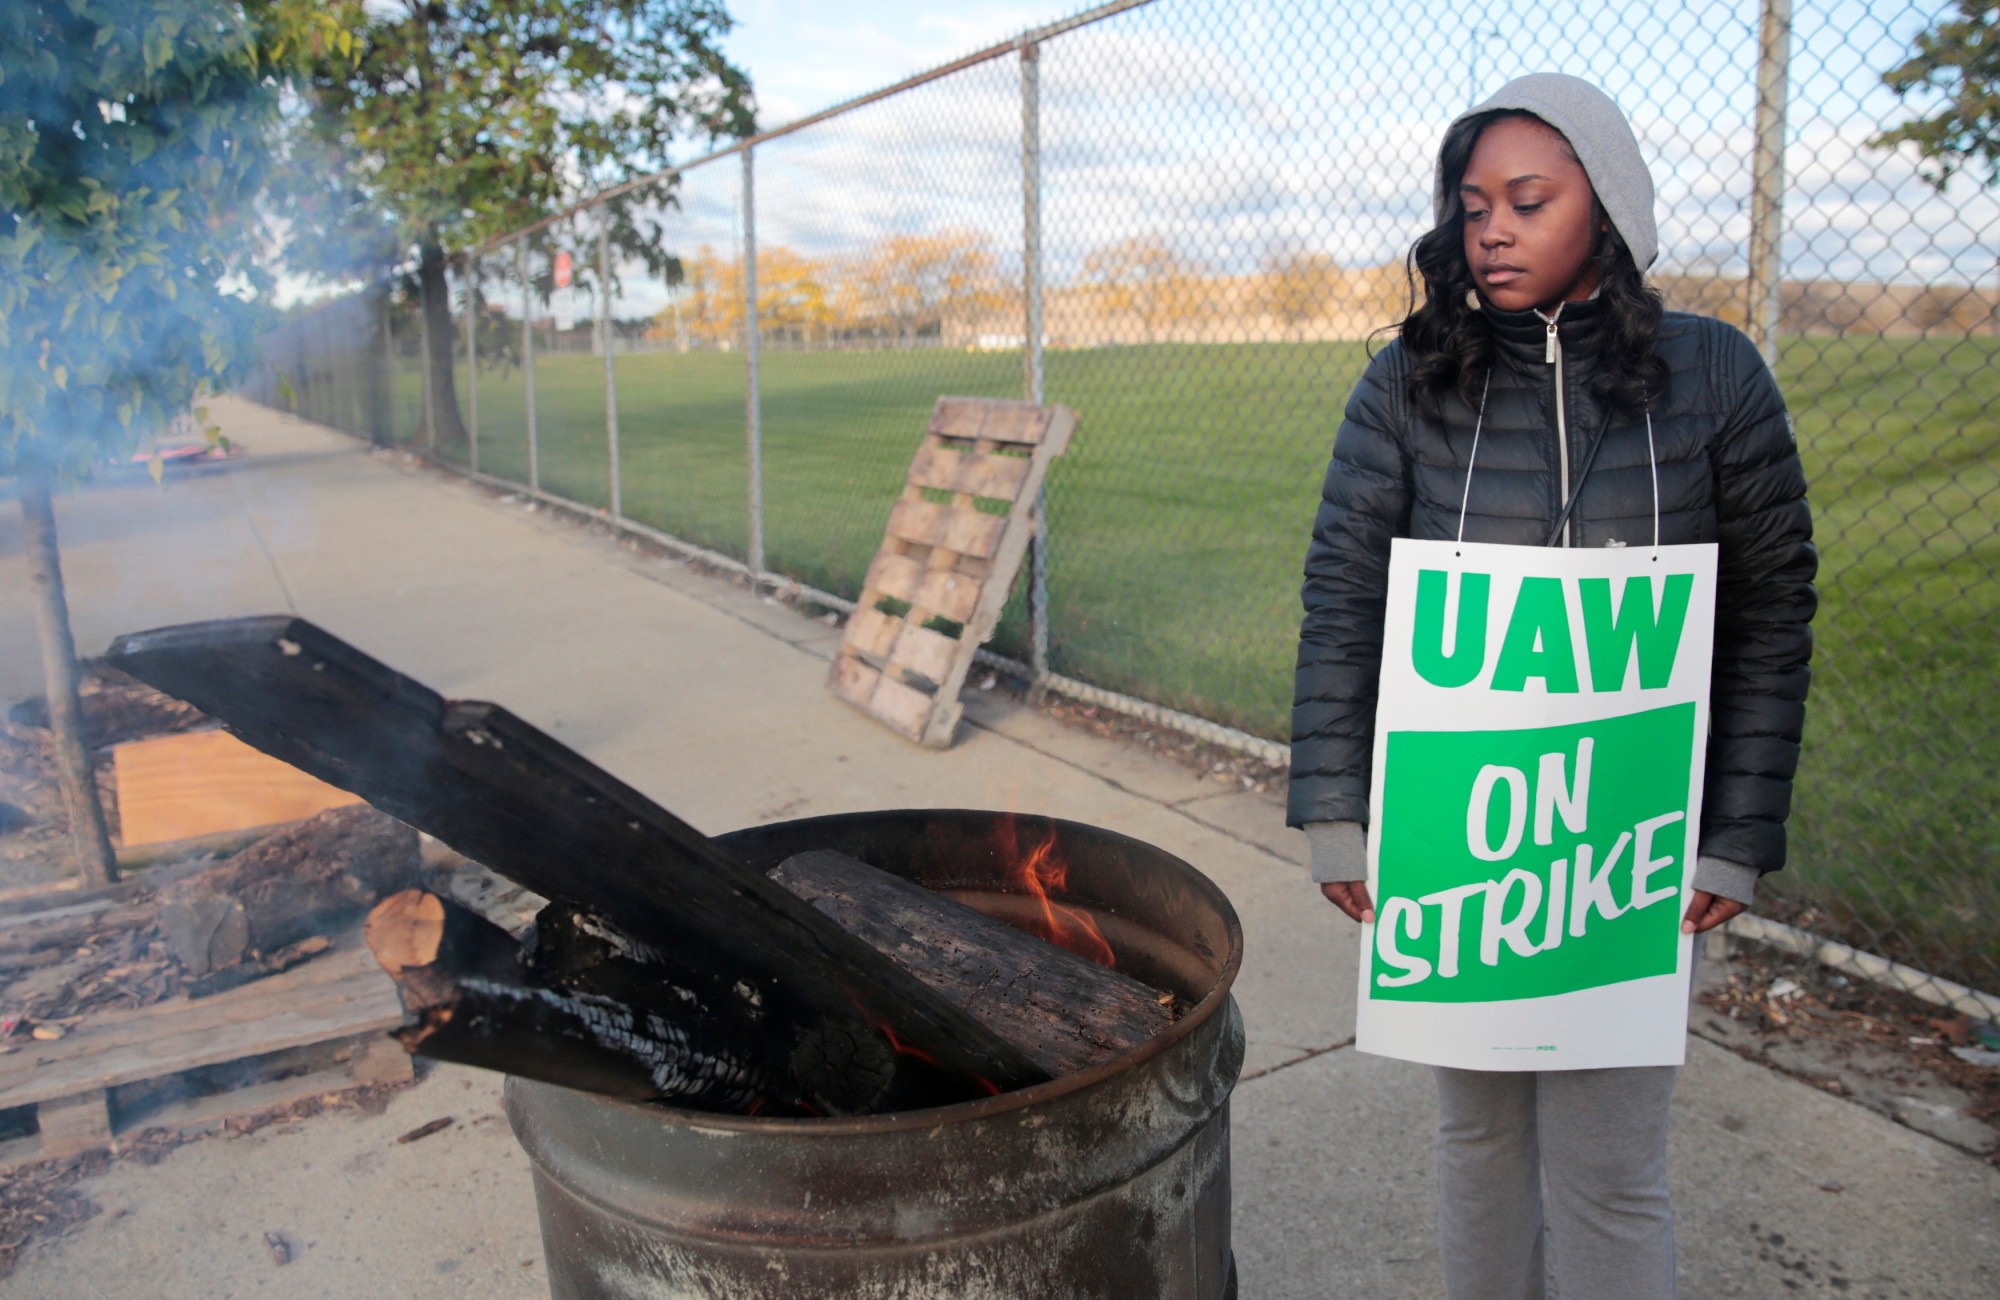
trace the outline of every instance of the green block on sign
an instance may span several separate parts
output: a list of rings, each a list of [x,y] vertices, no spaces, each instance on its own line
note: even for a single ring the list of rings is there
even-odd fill
[[[1391,733],[1387,739],[1379,834],[1378,918],[1370,974],[1372,998],[1432,1002],[1506,1001],[1554,995],[1675,972],[1679,945],[1679,889],[1687,850],[1690,778],[1696,754],[1695,705],[1688,703],[1582,724],[1502,731]]]

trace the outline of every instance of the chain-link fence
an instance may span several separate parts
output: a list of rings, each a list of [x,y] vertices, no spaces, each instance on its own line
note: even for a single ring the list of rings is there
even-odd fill
[[[854,597],[932,400],[940,394],[1027,396],[1074,405],[1083,431],[1048,483],[1044,541],[993,646],[1045,684],[1276,757],[1286,734],[1300,558],[1335,426],[1376,331],[1405,309],[1404,251],[1428,223],[1429,165],[1445,121],[1511,76],[1556,67],[1599,80],[1630,114],[1658,178],[1662,255],[1653,272],[1671,303],[1740,323],[1776,362],[1811,478],[1823,562],[1815,687],[1795,818],[1793,865],[1766,895],[1763,913],[1922,970],[2000,989],[1994,711],[2000,640],[2000,195],[1963,176],[1940,193],[1920,179],[1916,156],[1869,143],[1913,112],[1882,84],[1937,8],[1778,0],[1606,5],[1566,0],[1307,6],[1255,0],[1159,0],[1105,6],[685,167],[655,183],[505,240],[453,269],[450,391],[424,358],[425,320],[411,276],[297,318],[270,341],[257,395],[353,432],[425,446],[471,470],[603,512],[836,606]]]

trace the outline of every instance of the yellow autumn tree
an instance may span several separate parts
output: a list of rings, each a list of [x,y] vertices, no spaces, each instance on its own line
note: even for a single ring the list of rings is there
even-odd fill
[[[1150,343],[1171,325],[1200,316],[1205,303],[1205,284],[1193,266],[1155,232],[1131,237],[1088,254],[1082,265],[1082,281],[1097,303],[1098,310],[1107,315],[1129,315],[1139,323],[1143,338]]]
[[[760,249],[757,257],[759,326],[764,338],[785,337],[801,344],[825,339],[834,323],[827,265],[781,245]]]
[[[1296,248],[1274,251],[1263,260],[1255,295],[1258,305],[1296,337],[1302,337],[1306,323],[1326,317],[1341,297],[1346,277],[1331,255]]]
[[[947,321],[968,326],[977,316],[1003,307],[1008,297],[998,284],[998,267],[988,239],[976,231],[957,229],[930,235],[896,235],[883,238],[844,268],[838,310],[845,326],[887,334],[904,343],[921,336],[944,334]]]
[[[760,336],[771,340],[787,339],[802,343],[822,341],[837,327],[832,300],[833,278],[826,263],[779,244],[758,251],[758,309]],[[655,331],[665,336],[676,328],[675,311],[690,338],[709,346],[736,345],[741,339],[745,322],[742,259],[720,256],[712,246],[704,245],[683,260],[683,279],[676,302],[655,316]]]
[[[684,329],[691,340],[710,346],[733,343],[742,332],[743,316],[739,259],[720,257],[712,246],[705,244],[682,260],[683,281],[676,291],[678,301],[654,317],[658,326],[666,330]]]

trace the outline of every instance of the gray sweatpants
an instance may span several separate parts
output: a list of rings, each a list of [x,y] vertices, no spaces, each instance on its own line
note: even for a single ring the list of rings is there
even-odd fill
[[[1666,1173],[1666,1149],[1675,1066],[1570,1071],[1496,1072],[1436,1068],[1441,1105],[1437,1163],[1442,1261],[1448,1300],[1670,1300],[1674,1293],[1674,1230]]]

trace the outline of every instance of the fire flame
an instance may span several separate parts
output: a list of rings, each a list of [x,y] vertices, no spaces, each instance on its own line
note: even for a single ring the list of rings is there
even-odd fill
[[[883,1035],[896,1054],[910,1057],[942,1069],[941,1063],[931,1054],[901,1041],[888,1023],[863,1011],[864,1018],[870,1026]],[[983,1076],[974,1074],[971,1078],[990,1095],[999,1095],[1002,1090],[997,1084]]]
[[[886,1021],[876,1021],[871,1018],[871,1025],[886,1038],[891,1048],[896,1054],[909,1056],[934,1066],[941,1065],[934,1056],[918,1048],[904,1043],[900,1040]]]
[[[1109,969],[1116,967],[1115,955],[1094,920],[1087,913],[1057,901],[1058,896],[1066,892],[1068,865],[1058,852],[1055,834],[1024,855],[1019,853],[1014,818],[1003,819],[999,836],[1003,856],[1009,861],[1013,881],[1038,904],[1040,914],[1025,927],[1049,943]]]

